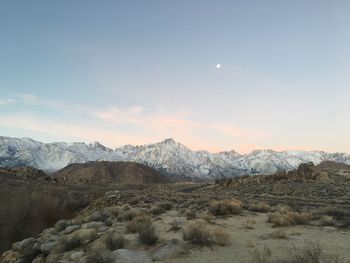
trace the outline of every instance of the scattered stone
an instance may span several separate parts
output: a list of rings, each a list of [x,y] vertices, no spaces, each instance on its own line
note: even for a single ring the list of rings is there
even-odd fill
[[[70,234],[79,229],[80,229],[80,226],[78,225],[70,225],[72,226],[68,226],[63,232],[63,234]]]
[[[44,255],[40,255],[36,257],[32,262],[33,263],[44,263],[45,262],[45,258]]]
[[[85,223],[80,227],[83,229],[95,228],[95,229],[105,225],[103,222],[99,222],[93,221],[91,222]]]
[[[112,252],[113,263],[151,263],[152,261],[151,257],[147,254],[143,252],[138,251],[134,251],[126,249],[119,249]]]
[[[184,245],[177,240],[156,249],[152,254],[152,259],[157,261],[161,261],[173,259],[181,256],[187,253],[188,252]]]
[[[97,238],[97,234],[95,229],[80,229],[67,236],[70,238],[68,239],[74,238],[78,238],[81,242],[83,244],[87,244],[91,242],[92,241]]]
[[[75,252],[71,254],[70,258],[75,261],[78,261],[79,260],[83,257],[85,253],[82,251],[77,251],[79,252]]]
[[[23,263],[23,261],[18,251],[10,250],[3,253],[0,258],[0,262],[3,263]]]
[[[58,239],[56,235],[56,239],[49,239],[45,242],[41,244],[40,249],[42,253],[47,255],[48,254],[50,253],[57,244],[58,243]]]
[[[32,248],[33,244],[34,246],[35,240],[34,238],[28,238],[26,239],[25,239],[19,242],[15,243],[12,245],[12,249],[15,251],[19,251],[21,252],[28,249],[28,248]]]

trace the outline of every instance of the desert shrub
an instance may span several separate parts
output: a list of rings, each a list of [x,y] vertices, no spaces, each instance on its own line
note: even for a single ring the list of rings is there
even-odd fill
[[[105,212],[107,211],[100,210],[98,211],[96,211],[92,213],[89,217],[89,221],[98,221],[105,222],[107,220],[108,216],[109,215]]]
[[[172,209],[173,205],[171,202],[163,202],[158,205],[158,206],[164,210],[165,211]]]
[[[249,219],[248,218],[244,224],[243,223],[243,228],[248,229],[254,229],[255,227],[256,221],[254,219],[250,218]]]
[[[204,220],[209,223],[212,223],[213,219],[214,221],[214,216],[211,214],[206,214],[201,218]]]
[[[350,217],[344,220],[344,222],[339,226],[342,228],[350,228]]]
[[[143,244],[151,246],[157,243],[159,238],[158,237],[156,233],[155,228],[153,225],[147,224],[142,224],[144,225],[140,225],[138,229],[138,235],[139,241]]]
[[[112,206],[114,207],[108,207],[106,210],[116,217],[118,217],[118,216],[121,212],[122,211],[121,207],[117,206]]]
[[[130,210],[123,211],[118,215],[118,219],[122,221],[130,221],[137,216],[138,212],[134,209],[128,209]]]
[[[148,215],[144,214],[140,214],[136,216],[130,221],[126,224],[126,229],[128,233],[133,233],[138,232],[139,227],[140,228],[143,228],[143,225],[151,225],[152,223],[151,219]]]
[[[170,228],[169,231],[173,231],[176,232],[180,230],[181,229],[181,225],[183,224],[182,222],[178,220],[175,220],[169,223],[170,224]]]
[[[339,220],[342,219],[347,216],[347,212],[343,209],[331,206],[328,206],[322,209],[317,212],[319,214],[331,216],[334,218]]]
[[[89,263],[111,263],[115,261],[111,255],[110,251],[93,251],[88,253],[86,258],[84,262]]]
[[[59,242],[59,250],[63,252],[70,251],[81,246],[82,245],[82,241],[81,240],[78,236],[73,235],[71,236],[67,236],[62,238]]]
[[[124,248],[126,242],[124,236],[120,235],[116,233],[108,233],[104,238],[104,240],[103,240],[105,244],[108,248],[108,249],[112,251],[118,249]]]
[[[257,249],[254,250],[252,254],[251,258],[249,262],[252,263],[272,263],[271,259],[272,253],[269,247],[265,245],[263,249],[260,251]]]
[[[300,248],[294,247],[290,250],[293,250],[287,254],[291,255],[286,259],[280,259],[275,262],[284,263],[339,263],[344,262],[340,257],[333,255],[327,254],[323,252],[323,248],[317,243],[313,242],[307,242],[305,246]]]
[[[286,232],[282,230],[276,230],[269,234],[269,236],[273,239],[286,239],[287,237]]]
[[[229,244],[230,240],[230,235],[221,228],[215,227],[212,233],[212,239],[214,243],[219,245],[221,246],[225,246]]]
[[[151,209],[151,213],[155,215],[159,215],[167,211],[168,210],[172,209],[173,205],[171,202],[163,202],[159,204]]]
[[[57,221],[54,227],[57,232],[59,232],[63,230],[68,226],[68,222],[65,220],[60,220],[58,221]]]
[[[162,207],[158,206],[155,207],[154,206],[151,210],[151,213],[154,215],[159,215],[165,212],[165,211]]]
[[[298,213],[299,212],[296,212],[292,213],[288,216],[292,219],[290,220],[296,222],[293,224],[302,225],[309,223],[309,221],[313,219],[313,215],[312,214],[308,212],[304,212]]]
[[[135,197],[131,199],[130,198],[129,203],[131,205],[136,205],[140,202],[140,198],[139,197]]]
[[[185,208],[181,208],[179,209],[177,214],[179,215],[177,216],[183,216],[189,211]]]
[[[251,258],[250,263],[346,263],[340,257],[333,255],[327,254],[323,252],[323,248],[317,243],[311,242],[306,242],[305,246],[300,248],[293,246],[287,254],[286,252],[287,257],[274,260],[271,259],[272,253],[270,249],[266,245],[262,251],[256,249],[253,253]]]
[[[221,229],[216,227],[210,227],[207,223],[201,222],[195,222],[190,224],[184,229],[183,234],[183,239],[197,245],[204,246],[211,246],[215,244],[221,245],[223,246],[228,244],[230,239],[229,235]]]
[[[195,212],[193,211],[188,211],[186,214],[187,221],[188,220],[195,219],[197,217]]]
[[[320,222],[321,220],[321,225],[326,226],[330,226],[335,225],[335,221],[333,217],[334,216],[330,216],[324,215],[326,216],[322,216]]]
[[[217,216],[219,215],[236,214],[240,214],[242,210],[242,205],[241,201],[234,199],[230,200],[228,200],[214,201],[210,203],[209,210],[212,214]]]
[[[303,225],[308,223],[313,217],[311,213],[307,212],[300,212],[302,213],[297,212],[293,212],[288,210],[286,211],[280,210],[280,211],[270,214],[269,213],[268,221],[269,223],[273,223],[273,226],[284,226],[299,225]]]
[[[269,212],[271,208],[270,205],[264,202],[258,202],[260,203],[250,204],[248,208],[250,211],[259,212]]]

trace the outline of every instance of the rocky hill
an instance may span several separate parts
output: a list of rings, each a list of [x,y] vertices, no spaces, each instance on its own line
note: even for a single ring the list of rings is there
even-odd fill
[[[37,179],[41,178],[42,179],[46,179],[48,176],[41,170],[35,168],[29,167],[20,167],[14,168],[0,167],[0,178],[11,177],[18,177],[24,179]]]
[[[247,174],[251,175],[260,174],[272,174],[279,170],[292,170],[298,167],[300,163],[312,162],[317,165],[323,161],[334,161],[342,163],[350,164],[350,155],[343,153],[328,153],[321,151],[285,151],[279,152],[271,150],[256,150],[246,155],[242,155],[232,150],[218,153],[212,153],[205,151],[193,151],[185,146],[171,139],[167,139],[162,142],[138,146],[127,145],[112,150],[96,142],[91,144],[79,143],[66,143],[62,142],[50,143],[43,143],[27,138],[20,138],[0,137],[0,167],[8,167],[29,166],[41,169],[49,173],[54,172],[72,163],[83,163],[100,160],[107,161],[131,161],[147,165],[157,170],[170,177],[184,177],[200,179],[206,178],[207,179],[225,176],[228,177]]]
[[[141,164],[130,162],[113,162],[101,161],[99,162],[91,162],[80,164],[71,164],[55,173],[54,176],[59,182],[63,182],[65,184],[80,184],[87,183],[100,184],[117,183],[136,184],[165,183],[169,182],[169,179],[154,169]]]

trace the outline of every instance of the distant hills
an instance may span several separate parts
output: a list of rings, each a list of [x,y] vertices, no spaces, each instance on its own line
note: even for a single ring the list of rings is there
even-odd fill
[[[126,161],[135,162],[149,166],[170,177],[182,177],[202,179],[226,176],[233,176],[245,174],[272,174],[279,170],[291,170],[297,168],[300,163],[311,162],[318,164],[324,161],[333,161],[350,165],[350,155],[345,153],[329,153],[321,151],[283,151],[279,152],[271,150],[255,150],[248,154],[242,155],[234,151],[235,150],[216,153],[212,153],[205,151],[193,151],[172,139],[167,139],[157,143],[138,146],[126,145],[113,150],[104,146],[97,142],[88,144],[78,142],[74,143],[57,142],[53,143],[44,143],[28,138],[22,138],[0,137],[0,167],[20,167],[29,166],[40,169],[50,173],[55,172],[70,164],[77,163],[86,163],[90,161]]]
[[[170,182],[168,178],[154,169],[144,165],[132,162],[115,162],[102,161],[98,162],[91,162],[79,164],[80,163],[71,164],[55,173],[54,176],[59,182],[66,184],[83,184],[87,183],[100,184],[115,183],[138,184],[150,184],[166,183]]]

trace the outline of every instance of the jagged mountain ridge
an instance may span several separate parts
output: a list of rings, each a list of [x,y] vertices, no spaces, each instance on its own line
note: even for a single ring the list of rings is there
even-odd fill
[[[316,165],[323,161],[328,160],[350,164],[350,155],[345,153],[328,153],[321,151],[285,151],[279,152],[271,150],[255,150],[248,154],[244,155],[231,151],[212,153],[205,151],[193,151],[172,139],[163,140],[162,142],[139,146],[126,145],[112,150],[96,142],[89,144],[79,142],[75,143],[56,142],[54,143],[44,143],[28,138],[20,138],[0,137],[0,167],[30,166],[41,169],[47,172],[54,172],[72,163],[82,163],[99,160],[110,161],[132,161],[144,164],[164,173],[169,176],[177,176],[193,178],[210,178],[222,176],[234,176],[244,174],[269,174],[281,169],[291,170],[296,168],[300,163],[313,161]]]

